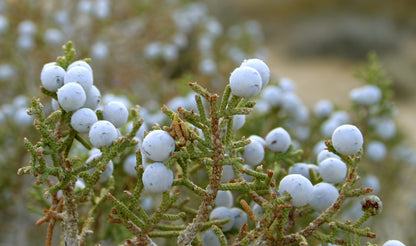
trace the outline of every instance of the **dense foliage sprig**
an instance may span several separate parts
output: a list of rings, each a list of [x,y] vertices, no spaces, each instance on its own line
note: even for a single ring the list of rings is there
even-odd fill
[[[356,126],[344,125],[335,129],[334,135],[325,142],[325,159],[339,164],[334,168],[320,163],[303,166],[298,162],[308,158],[305,152],[295,147],[289,134],[281,127],[275,128],[264,138],[247,138],[238,134],[239,117],[249,115],[256,109],[256,103],[251,97],[259,93],[258,88],[248,93],[241,90],[250,90],[250,82],[235,74],[242,72],[258,73],[260,68],[235,69],[233,86],[227,85],[221,97],[196,83],[188,83],[189,87],[194,91],[195,107],[190,109],[162,107],[162,111],[167,117],[168,124],[161,126],[155,124],[152,130],[139,137],[143,123],[138,106],[131,109],[129,119],[130,127],[126,129],[121,123],[116,137],[103,145],[92,132],[96,123],[106,121],[111,125],[121,121],[112,114],[108,114],[105,107],[95,111],[96,120],[86,127],[90,129],[89,140],[85,139],[85,134],[74,129],[72,117],[78,109],[66,109],[61,105],[66,101],[56,96],[60,89],[54,92],[41,87],[41,92],[50,97],[56,99],[61,106],[47,116],[39,99],[34,98],[28,113],[35,117],[35,128],[41,137],[35,144],[25,138],[25,145],[31,156],[29,165],[20,169],[18,174],[32,174],[37,180],[32,195],[44,206],[43,217],[38,220],[37,225],[48,223],[46,245],[52,245],[53,228],[58,222],[62,224],[64,245],[86,245],[91,235],[95,238],[100,238],[100,227],[123,231],[120,235],[127,245],[156,245],[157,238],[175,238],[178,245],[204,244],[209,245],[291,245],[295,243],[302,245],[317,244],[361,245],[363,238],[375,238],[376,234],[362,224],[382,211],[382,203],[377,196],[366,196],[374,189],[359,185],[359,172],[363,142],[360,130]],[[356,197],[364,197],[362,204],[363,213],[356,219],[342,220],[342,212],[347,209],[344,203]],[[64,55],[58,58],[55,65],[70,71],[76,53],[69,43],[63,47]],[[134,180],[127,179],[117,170],[124,163],[126,170],[127,156],[134,156]],[[325,184],[336,192],[335,196],[328,196],[314,188],[321,184]],[[293,116],[283,101],[277,110],[286,110],[283,118],[276,117],[276,124]],[[329,185],[328,172],[341,174],[341,180]],[[373,78],[380,73],[371,66],[361,72]],[[142,202],[150,195],[161,199],[149,207]],[[389,85],[382,79],[374,79],[371,83],[381,87]],[[95,223],[107,214],[109,219],[105,226]],[[325,204],[323,210],[312,204],[314,198]],[[267,126],[275,119],[264,118],[263,124]],[[99,149],[97,153],[88,155],[95,144]],[[234,92],[236,85],[238,93],[243,93],[248,98],[237,96]],[[107,130],[102,130],[101,134],[107,139]],[[264,68],[267,64],[255,62]],[[346,134],[340,132],[347,130],[352,132]],[[263,78],[259,75],[260,87]],[[388,100],[388,95],[381,97]],[[343,165],[346,171],[342,174]],[[240,83],[247,87],[239,87]]]

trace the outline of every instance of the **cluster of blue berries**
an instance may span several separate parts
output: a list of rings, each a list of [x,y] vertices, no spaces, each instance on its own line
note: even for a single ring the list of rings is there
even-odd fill
[[[229,78],[229,89],[232,96],[229,103],[235,99],[250,105],[249,100],[258,96],[270,107],[279,107],[285,115],[295,120],[294,127],[280,126],[270,130],[264,136],[252,135],[237,149],[226,153],[224,158],[232,158],[243,165],[238,168],[229,164],[222,166],[221,185],[226,186],[236,182],[255,184],[263,174],[264,166],[278,172],[270,163],[277,163],[276,156],[289,166],[277,180],[279,184],[271,192],[288,202],[294,208],[310,207],[318,214],[323,214],[340,199],[341,186],[347,179],[349,160],[361,157],[364,146],[363,134],[355,125],[347,124],[350,120],[348,115],[341,111],[333,112],[332,104],[326,101],[319,102],[315,109],[315,115],[326,119],[321,128],[323,135],[331,134],[331,140],[325,145],[319,144],[315,149],[316,163],[293,162],[302,152],[296,152],[297,139],[302,139],[302,134],[296,134],[294,139],[289,133],[305,124],[308,114],[301,102],[293,92],[294,88],[293,83],[287,78],[280,79],[280,86],[267,86],[270,80],[270,69],[261,59],[248,59],[232,72]],[[53,100],[54,109],[63,111],[71,116],[70,126],[80,134],[88,133],[90,144],[97,149],[90,152],[86,165],[98,159],[103,155],[101,148],[111,146],[117,139],[122,138],[122,132],[130,133],[132,126],[126,104],[123,100],[110,99],[101,106],[101,93],[93,84],[93,73],[88,63],[80,60],[69,65],[66,70],[54,63],[45,64],[41,74],[41,83],[45,90],[56,94],[57,100]],[[191,143],[188,139],[184,142],[178,138],[178,134],[191,134],[187,137],[197,139],[192,143],[198,146],[198,141],[206,140],[207,129],[187,123],[177,123],[182,125],[172,133],[156,124],[150,132],[147,125],[143,124],[135,135],[136,152],[123,159],[123,165],[126,173],[135,178],[141,172],[140,180],[146,192],[141,202],[148,212],[156,195],[170,191],[174,185],[175,178],[181,178],[170,161],[175,162],[176,152],[183,151],[182,147]],[[233,189],[227,190],[220,190],[216,194],[215,205],[209,215],[209,221],[226,220],[220,227],[220,233],[214,229],[208,229],[201,234],[201,240],[206,245],[222,245],[221,233],[227,236],[240,229],[248,223],[249,215],[264,219],[267,208],[252,200],[250,208],[243,206],[244,210],[235,205]],[[173,108],[170,114],[182,114],[187,111],[191,114],[204,112],[207,101],[197,104],[188,98],[199,96],[191,93],[189,97],[173,100],[169,103]],[[372,105],[382,99],[372,87],[357,90],[352,97],[358,104]],[[242,114],[236,114],[221,119],[220,125],[226,120],[232,120],[231,130],[221,129],[229,133],[221,133],[225,139],[227,134],[235,134],[246,125],[246,112]],[[100,174],[99,183],[105,182],[112,176],[115,167],[111,159]],[[370,154],[382,151],[384,146],[377,141],[372,141],[368,146],[370,159],[377,160],[381,155]],[[75,184],[75,190],[84,190],[87,184],[79,177]],[[367,93],[374,94],[374,101],[361,95]],[[398,241],[390,240],[385,245],[400,245]],[[369,184],[378,189],[376,177],[375,181],[368,180]],[[198,185],[188,181],[193,190],[198,190]],[[144,107],[142,116],[150,116]],[[379,213],[381,209],[368,208]],[[267,175],[274,177],[270,169]],[[361,103],[363,97],[369,100]],[[94,167],[88,173],[94,174]],[[376,196],[377,204],[382,205]],[[182,171],[187,168],[181,165]],[[255,108],[262,111],[261,106]],[[57,197],[63,196],[61,191]]]
[[[279,191],[282,195],[286,192],[291,196],[293,206],[300,207],[310,204],[312,208],[319,212],[322,212],[335,202],[339,194],[338,189],[333,185],[344,182],[347,172],[347,165],[342,161],[340,157],[324,149],[318,156],[319,168],[314,168],[310,166],[314,164],[295,164],[289,171],[290,174],[282,179],[279,186]],[[358,128],[352,125],[342,125],[335,130],[332,137],[332,142],[336,151],[342,155],[354,155],[359,153],[363,146],[363,136]],[[325,182],[318,183],[314,186],[309,180],[309,169],[320,175]]]

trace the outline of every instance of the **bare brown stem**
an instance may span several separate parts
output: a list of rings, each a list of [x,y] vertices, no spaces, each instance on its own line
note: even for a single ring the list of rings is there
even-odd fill
[[[143,233],[142,230],[133,223],[129,221],[127,221],[126,224],[126,228],[137,237],[133,240],[130,240],[130,244],[132,242],[136,243],[132,245],[139,245],[148,246],[146,245],[152,246],[156,246],[156,244],[151,240],[149,236]]]
[[[253,221],[253,222],[257,223],[258,219],[258,218],[254,213],[252,209],[250,207],[245,200],[241,200],[240,203],[242,207]]]
[[[224,157],[224,153],[221,136],[219,124],[219,118],[214,116],[215,112],[213,108],[213,104],[217,99],[218,95],[212,95],[210,99],[211,109],[211,126],[213,138],[214,150],[214,155],[213,159],[214,163],[210,180],[205,193],[197,214],[192,223],[188,225],[184,231],[180,234],[177,241],[179,245],[190,245],[195,238],[197,233],[202,227],[205,221],[207,221],[208,217],[214,206],[214,202],[217,194],[219,185],[221,182],[223,167],[220,162]]]
[[[75,194],[72,186],[70,184],[70,186],[63,190],[63,194],[64,200],[63,209],[65,214],[63,222],[63,229],[65,234],[64,239],[65,237],[65,245],[68,246],[78,246],[78,220],[77,205],[75,199]]]
[[[50,222],[49,223],[47,230],[47,234],[45,246],[51,246],[52,244],[53,233],[56,222],[56,220],[52,218]]]

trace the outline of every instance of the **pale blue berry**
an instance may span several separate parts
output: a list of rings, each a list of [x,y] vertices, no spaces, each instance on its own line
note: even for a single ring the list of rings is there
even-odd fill
[[[291,196],[292,200],[291,199],[292,204],[296,207],[300,207],[304,206],[309,203],[312,198],[313,186],[309,180],[303,176],[299,174],[289,174],[283,178],[280,182],[279,187],[279,193],[283,196],[286,192]]]
[[[265,139],[267,146],[268,149],[274,152],[279,152],[283,153],[287,151],[289,148],[291,144],[291,138],[287,131],[284,129],[280,127],[274,129],[268,133]]]
[[[27,127],[33,124],[34,118],[34,116],[27,113],[27,109],[25,108],[20,108],[15,112],[14,119],[14,120],[17,125],[18,126],[23,127]]]
[[[92,69],[90,65],[85,61],[81,60],[77,60],[79,61],[76,61],[72,63],[68,66],[67,71],[68,71],[75,67],[79,66],[85,68],[91,72],[92,74]]]
[[[94,147],[98,148],[111,145],[113,141],[117,139],[118,138],[118,134],[116,129],[113,124],[109,122],[104,120],[100,120],[93,124],[89,132],[89,138],[91,143]]]
[[[240,230],[242,226],[246,223],[247,223],[247,215],[243,210],[233,207],[235,208],[231,208],[231,211],[234,217],[234,223],[232,229]]]
[[[231,90],[233,94],[237,96],[247,98],[251,98],[259,94],[261,90],[262,86],[262,79],[259,73],[255,69],[248,67],[237,67],[231,74],[230,78],[229,78]]]
[[[284,77],[279,80],[279,86],[283,91],[287,92],[291,92],[295,91],[296,88],[294,83],[292,79],[285,77]]]
[[[264,89],[261,95],[262,99],[268,103],[271,107],[276,107],[282,104],[281,97],[283,93],[282,91],[279,87],[272,85],[270,85],[265,88]]]
[[[353,155],[358,153],[361,149],[364,141],[363,136],[361,132],[357,127],[353,125],[346,124],[340,126],[336,128],[332,135],[332,142],[334,147],[336,151],[343,155]]]
[[[330,138],[337,127],[338,127],[342,124],[339,121],[332,118],[330,118],[328,119],[322,123],[321,128],[320,126],[320,131],[323,137],[326,138]]]
[[[137,161],[136,154],[131,154],[124,160],[123,165],[123,169],[125,173],[132,177],[137,177],[136,168]]]
[[[17,72],[15,67],[9,64],[1,64],[0,67],[0,81],[4,82],[5,81],[11,80],[16,76]]]
[[[64,82],[65,84],[73,82],[75,82],[79,84],[83,87],[85,91],[89,90],[93,84],[93,77],[92,72],[85,68],[80,66],[74,66],[73,68],[69,69],[66,73],[64,78]]]
[[[202,74],[209,75],[214,75],[216,72],[217,74],[217,65],[213,60],[209,58],[204,58],[199,64],[199,70]]]
[[[243,127],[246,121],[246,115],[234,115],[233,118],[233,123],[232,127],[233,131],[237,131],[238,130],[242,127]]]
[[[257,100],[255,105],[253,109],[254,111],[254,113],[261,115],[266,114],[271,111],[270,110],[271,106],[263,99],[258,99],[260,100]]]
[[[151,212],[153,211],[155,207],[155,203],[152,198],[151,196],[141,196],[142,199],[140,199],[140,204],[143,209],[147,212]]]
[[[313,148],[313,152],[315,156],[318,156],[320,152],[326,148],[327,148],[326,143],[325,145],[325,141],[320,141],[316,143]]]
[[[309,203],[313,209],[319,212],[321,212],[327,209],[331,204],[335,202],[339,195],[339,193],[337,189],[331,184],[322,182],[315,185],[313,190],[312,197],[311,201]]]
[[[315,104],[314,111],[315,115],[319,118],[324,118],[328,116],[332,113],[334,107],[332,103],[328,100],[320,100]]]
[[[264,148],[265,147],[267,146],[267,144],[265,140],[263,140],[265,139],[257,135],[252,135],[247,139],[253,140],[251,141],[256,141],[262,144]]]
[[[92,85],[90,89],[87,91],[86,92],[86,101],[83,107],[85,108],[89,108],[93,110],[96,110],[98,106],[101,101],[101,94],[97,87],[93,85]]]
[[[172,185],[173,181],[173,172],[166,167],[163,163],[154,163],[149,165],[144,169],[142,180],[144,187],[144,189],[152,193],[159,193],[164,192],[169,190]]]
[[[339,156],[331,152],[326,149],[324,149],[320,152],[319,153],[317,157],[317,162],[318,164],[325,160],[326,159],[333,157],[332,158],[342,159]]]
[[[103,60],[108,57],[109,53],[109,48],[107,44],[103,42],[99,41],[98,40],[91,48],[91,56],[96,59],[101,60]]]
[[[222,183],[226,183],[230,181],[232,178],[233,180],[235,176],[233,168],[231,165],[224,165],[223,168],[222,176],[221,181]]]
[[[221,246],[221,244],[217,236],[212,230],[213,229],[210,229],[206,231],[202,234],[202,237],[203,245],[216,246]]]
[[[384,246],[406,246],[405,244],[400,241],[396,240],[390,240],[386,241],[383,245]]]
[[[59,108],[59,102],[53,98],[51,100],[51,106],[53,110],[53,111],[57,111]]]
[[[319,164],[319,172],[323,180],[329,183],[331,183],[335,184],[343,182],[346,176],[347,172],[347,167],[345,163],[339,159],[331,157],[326,159],[320,163]]]
[[[219,207],[219,206],[223,206],[226,207],[231,208],[233,204],[233,195],[231,191],[225,191],[219,190],[221,191],[218,191],[215,201],[215,205]]]
[[[45,32],[43,38],[46,44],[53,45],[59,44],[63,42],[64,36],[62,31],[56,28],[48,28]]]
[[[382,97],[382,93],[379,87],[378,87],[374,85],[365,85],[365,86],[358,88],[353,89],[350,93],[350,99],[355,103],[359,105],[367,106],[378,103],[381,99]]]
[[[293,115],[294,114],[302,107],[302,102],[300,98],[293,92],[283,92],[282,95],[281,102],[281,106],[284,111],[288,113]]]
[[[161,130],[154,130],[147,134],[143,140],[142,145],[143,151],[146,156],[150,159],[154,161],[164,161],[168,159],[170,155],[175,149],[175,143],[174,139],[170,136],[168,132]]]
[[[89,131],[92,125],[98,121],[98,119],[96,113],[92,110],[88,108],[82,108],[78,110],[71,116],[71,126],[77,131],[82,133],[87,132]]]
[[[385,157],[387,153],[387,149],[385,145],[385,144],[379,141],[372,141],[367,144],[365,151],[366,156],[372,161],[377,162],[378,162],[382,161]]]
[[[377,135],[378,136],[383,139],[386,140],[390,139],[395,136],[396,132],[396,125],[394,121],[391,119],[387,118],[385,119],[380,119],[376,122],[375,127],[375,132]]]
[[[295,164],[289,168],[288,173],[291,174],[299,174],[309,179],[310,179],[310,177],[309,170],[313,168],[312,167],[311,164],[303,163],[297,163]]]
[[[58,101],[61,107],[66,111],[74,111],[82,107],[85,103],[86,99],[86,95],[84,90],[82,86],[77,83],[68,83],[60,87],[57,91],[57,95]]]
[[[221,226],[222,227],[222,231],[229,231],[233,227],[235,220],[235,219],[232,212],[231,212],[230,208],[224,207],[215,207],[217,208],[213,209],[211,213],[209,218],[210,220],[214,220],[215,219],[220,220],[228,218],[231,219],[227,223]]]
[[[264,147],[261,143],[257,141],[252,139],[250,143],[244,147],[244,151],[241,155],[244,160],[245,163],[251,166],[253,166],[257,165],[263,161],[265,153],[264,148]]]
[[[255,215],[260,218],[261,217],[264,215],[264,211],[262,207],[259,204],[255,203],[254,204],[252,207],[252,210]]]
[[[117,101],[113,101],[104,106],[104,107],[102,111],[103,115],[103,119],[111,122],[117,128],[119,128],[126,124],[128,119],[129,114],[127,108],[123,103]]]
[[[29,20],[25,20],[21,22],[20,22],[17,29],[18,29],[18,33],[21,35],[28,35],[30,36],[35,34],[37,30],[37,26],[36,25],[33,21]]]
[[[45,64],[42,69],[40,78],[41,80],[42,86],[47,90],[52,92],[56,92],[60,87],[64,85],[64,81],[65,71],[62,67],[55,65],[49,64]]]
[[[338,122],[340,125],[349,123],[351,120],[349,114],[347,112],[340,110],[338,111],[336,111],[331,114],[330,118]]]
[[[250,67],[256,70],[258,70],[257,71],[261,77],[262,83],[262,88],[263,88],[269,83],[270,77],[270,70],[266,63],[263,61],[255,58],[253,59],[244,60],[242,64],[241,63],[241,67]]]

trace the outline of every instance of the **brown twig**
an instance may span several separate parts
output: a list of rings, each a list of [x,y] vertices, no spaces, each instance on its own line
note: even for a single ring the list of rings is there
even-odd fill
[[[267,200],[259,195],[254,191],[251,192],[251,197],[253,200],[255,202],[261,206],[266,202],[267,202]]]
[[[186,143],[190,138],[189,133],[184,122],[181,120],[179,118],[178,114],[174,114],[174,117],[172,121],[171,126],[168,127],[166,126],[163,127],[163,130],[167,131],[172,137],[179,140],[180,145],[185,145]],[[184,110],[183,108],[179,107],[178,109],[179,111]]]
[[[136,239],[134,240],[136,244],[132,244],[135,245],[145,245],[156,246],[156,244],[151,240],[149,236],[142,233],[142,230],[133,223],[131,221],[127,221],[126,224],[126,228],[132,233],[136,236]]]
[[[63,226],[65,234],[64,239],[65,237],[65,245],[68,246],[78,246],[78,218],[77,205],[75,199],[75,194],[72,185],[70,185],[65,189],[63,191],[63,199],[64,197],[63,209],[65,212],[65,216],[63,220]]]
[[[240,203],[242,207],[253,221],[254,222],[256,223],[258,220],[257,216],[255,215],[253,211],[250,207],[245,200],[241,200]]]
[[[204,222],[208,219],[209,215],[212,210],[214,206],[214,202],[217,194],[219,185],[221,182],[223,167],[220,162],[224,157],[220,128],[219,127],[219,118],[215,116],[214,103],[216,103],[218,96],[215,94],[208,98],[211,106],[211,128],[213,137],[214,153],[213,159],[214,163],[211,176],[210,181],[206,189],[206,192],[203,197],[203,200],[200,206],[197,214],[192,223],[188,225],[184,231],[180,233],[177,241],[179,245],[190,245],[195,238],[197,233],[202,227]]]
[[[51,246],[52,244],[53,232],[55,224],[56,224],[56,220],[55,219],[51,219],[51,220],[48,226],[47,231],[47,235],[45,245],[47,246]]]
[[[50,209],[45,209],[45,215],[36,222],[36,226],[39,226],[44,223],[49,222],[48,228],[47,229],[45,246],[51,246],[52,244],[53,232],[57,221],[61,221],[65,218],[62,214],[63,206],[63,199],[58,199],[56,194],[53,194],[52,201],[52,205]]]

